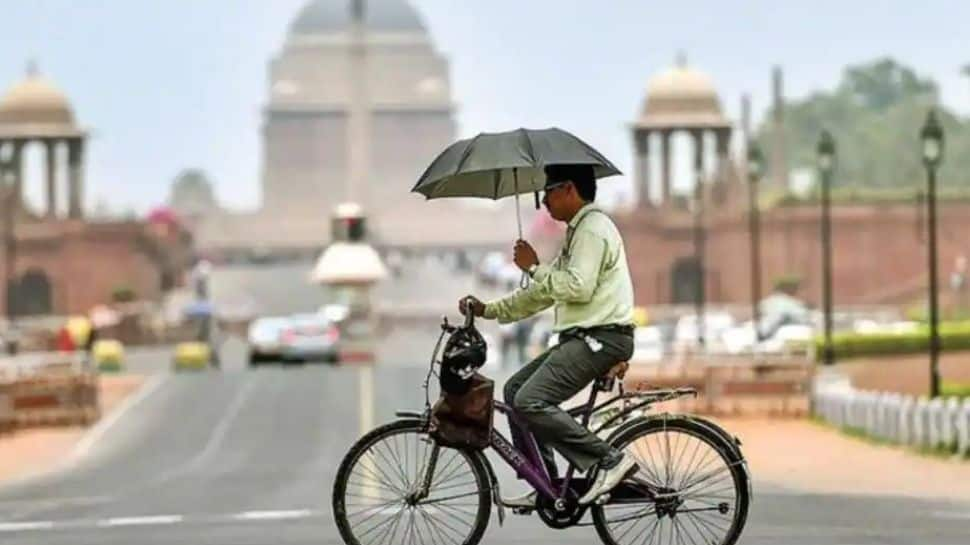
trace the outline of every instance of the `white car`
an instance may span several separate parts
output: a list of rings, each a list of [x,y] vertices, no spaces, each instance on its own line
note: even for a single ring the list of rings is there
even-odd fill
[[[281,348],[280,335],[290,322],[287,318],[279,317],[263,317],[255,320],[250,324],[247,335],[249,351],[249,362],[251,366],[257,365],[262,362],[275,361],[281,359]]]

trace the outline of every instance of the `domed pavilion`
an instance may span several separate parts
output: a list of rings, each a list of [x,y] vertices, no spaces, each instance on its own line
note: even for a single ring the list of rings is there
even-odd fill
[[[55,217],[58,209],[57,172],[62,166],[57,163],[64,155],[58,152],[59,148],[66,148],[69,185],[68,198],[68,216],[73,219],[82,217],[83,187],[83,154],[86,134],[76,123],[73,108],[65,95],[49,80],[40,75],[35,65],[31,64],[24,79],[12,86],[0,99],[0,163],[7,164],[4,175],[10,177],[16,201],[23,208],[24,151],[27,146],[35,143],[43,146],[46,153],[46,178],[47,186],[46,213],[47,217]]]
[[[648,205],[651,191],[650,164],[652,160],[659,160],[661,176],[661,204],[669,203],[671,193],[671,167],[673,152],[673,135],[680,132],[688,133],[693,141],[693,179],[698,180],[703,170],[707,135],[713,135],[717,160],[716,172],[721,173],[727,164],[731,133],[731,125],[723,114],[719,98],[711,78],[706,74],[687,65],[685,58],[681,56],[675,66],[656,75],[649,81],[640,114],[632,125],[635,154],[634,176],[640,204]]]

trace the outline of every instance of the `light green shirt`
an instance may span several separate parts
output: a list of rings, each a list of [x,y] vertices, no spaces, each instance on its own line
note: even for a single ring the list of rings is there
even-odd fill
[[[484,317],[506,323],[517,321],[535,314],[555,305],[555,318],[553,330],[557,332],[573,327],[585,328],[613,324],[633,324],[633,289],[622,239],[618,230],[610,218],[593,204],[587,204],[577,212],[568,225],[565,244],[552,264],[539,264],[528,288],[517,290],[501,299],[486,303]]]

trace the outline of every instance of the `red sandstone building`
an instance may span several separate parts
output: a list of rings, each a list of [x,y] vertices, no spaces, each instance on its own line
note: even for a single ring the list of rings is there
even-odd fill
[[[86,133],[77,126],[71,106],[61,92],[32,69],[23,81],[13,86],[0,100],[0,215],[2,219],[2,246],[0,271],[9,289],[0,291],[0,306],[8,316],[79,313],[87,312],[92,306],[110,301],[113,292],[126,288],[142,299],[155,299],[179,281],[188,254],[189,240],[177,225],[156,225],[135,221],[88,221],[84,214],[84,149]],[[24,199],[25,170],[24,153],[28,146],[40,146],[45,153],[46,201],[43,210],[33,210]],[[66,208],[60,201],[66,192]]]
[[[637,207],[617,214],[617,221],[625,240],[636,289],[636,300],[639,305],[688,304],[694,302],[700,276],[694,248],[694,206],[703,209],[705,292],[708,302],[746,304],[751,298],[751,272],[745,163],[729,159],[731,128],[723,116],[716,92],[709,77],[682,64],[655,77],[650,83],[641,113],[633,125],[636,185],[639,196]],[[925,242],[925,214],[914,204],[835,204],[832,210],[833,272],[834,299],[837,305],[876,303],[908,305],[924,298],[927,282],[927,250]],[[817,203],[775,207],[761,211],[762,294],[767,294],[776,278],[794,275],[801,279],[800,296],[818,305],[821,291],[820,209]],[[970,255],[970,205],[963,203],[941,203],[939,213],[939,258],[942,287],[959,257]],[[699,181],[701,189],[688,196],[674,194],[671,189],[672,144],[678,132],[688,136],[693,158],[693,179]]]

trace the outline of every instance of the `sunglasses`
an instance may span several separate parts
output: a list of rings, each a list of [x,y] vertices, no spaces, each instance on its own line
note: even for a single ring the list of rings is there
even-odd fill
[[[571,182],[567,181],[563,181],[553,184],[554,185],[549,185],[544,188],[544,194],[542,198],[542,204],[548,204],[548,195],[552,192],[557,190],[563,188]]]

